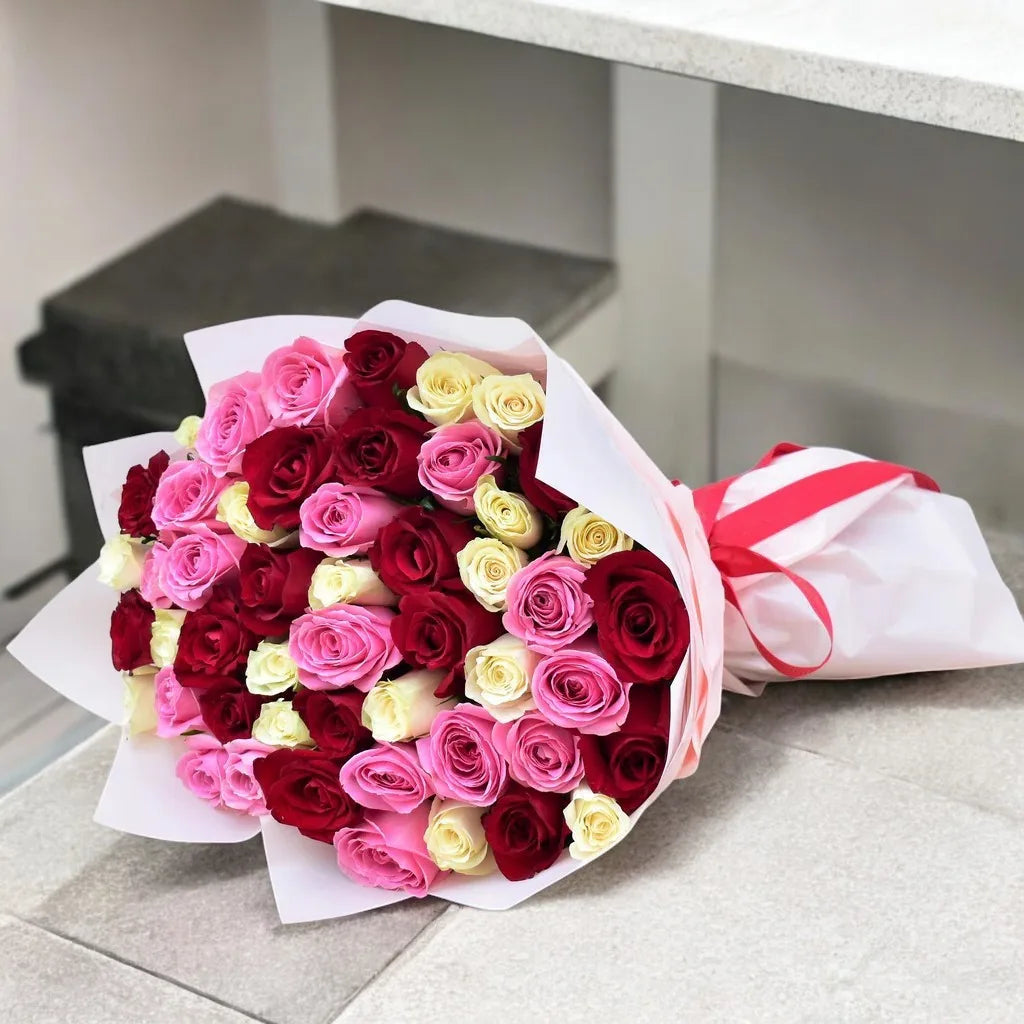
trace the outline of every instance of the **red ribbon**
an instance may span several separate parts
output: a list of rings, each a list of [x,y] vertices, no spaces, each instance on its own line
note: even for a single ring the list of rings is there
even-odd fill
[[[820,592],[806,579],[753,550],[754,546],[787,528],[847,499],[908,475],[923,489],[938,491],[938,486],[930,477],[906,467],[878,461],[858,461],[821,471],[793,482],[718,519],[728,489],[736,476],[699,488],[693,492],[694,503],[708,538],[712,560],[721,573],[726,600],[739,612],[761,657],[776,671],[789,678],[796,679],[809,675],[825,665],[832,654],[834,634],[830,613]],[[794,665],[776,656],[755,633],[741,607],[732,581],[743,577],[776,572],[790,581],[802,595],[828,636],[828,652],[819,663],[807,666]],[[783,442],[767,453],[753,468],[764,468],[782,456],[803,450],[801,446]]]

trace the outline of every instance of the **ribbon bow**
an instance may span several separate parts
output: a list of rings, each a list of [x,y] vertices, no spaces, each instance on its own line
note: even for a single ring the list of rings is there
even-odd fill
[[[719,513],[729,487],[739,477],[733,476],[693,491],[693,500],[709,542],[712,560],[721,573],[726,601],[738,611],[759,654],[774,670],[791,679],[805,677],[823,667],[831,657],[834,641],[832,618],[822,595],[807,579],[753,550],[756,545],[787,528],[825,509],[878,486],[909,475],[919,487],[938,492],[938,485],[928,476],[903,466],[877,461],[858,461],[822,471],[795,481],[719,518]],[[733,581],[745,577],[776,572],[791,582],[804,598],[828,636],[828,651],[820,662],[807,666],[795,665],[776,656],[755,633],[739,602]],[[752,469],[764,468],[782,456],[803,450],[802,446],[783,442],[767,453]]]

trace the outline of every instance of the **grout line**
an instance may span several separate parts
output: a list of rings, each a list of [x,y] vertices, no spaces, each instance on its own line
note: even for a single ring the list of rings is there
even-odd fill
[[[396,952],[376,971],[346,999],[339,1010],[322,1024],[341,1024],[349,1009],[362,993],[375,985],[387,975],[409,959],[417,956],[421,949],[429,945],[435,934],[445,926],[448,918],[466,909],[463,905],[449,901],[448,906],[436,917],[429,922],[404,946]]]
[[[110,962],[119,964],[131,971],[146,975],[180,990],[189,992],[206,1002],[217,1005],[241,1016],[245,1019],[265,1024],[278,1024],[273,1020],[253,1014],[206,992],[163,974],[122,958],[111,952],[93,944],[73,937],[63,932],[19,915],[9,914],[8,916],[35,930],[67,943],[72,946],[86,950]]]
[[[923,784],[919,781],[894,772],[884,770],[872,764],[852,760],[796,743],[771,738],[719,721],[714,727],[726,733],[736,735],[772,746],[801,752],[831,763],[866,771],[878,777],[899,782],[931,795],[1007,821],[1017,825],[1024,825],[1024,817],[1002,808],[989,806],[943,790]]]

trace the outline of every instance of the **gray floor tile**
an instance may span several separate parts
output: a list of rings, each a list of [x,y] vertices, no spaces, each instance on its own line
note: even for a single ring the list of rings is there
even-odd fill
[[[184,1024],[241,1024],[252,1019],[185,990],[13,918],[0,915],[0,942],[4,955],[4,970],[0,972],[0,1004],[2,1019],[13,1024]]]
[[[901,676],[881,680],[771,684],[760,699],[725,695],[722,723],[752,734],[874,768],[983,807],[1024,818],[1024,672],[1019,665],[981,670]],[[990,547],[1006,581],[1020,601],[1024,590],[1024,538],[1014,533],[989,533]]]
[[[641,821],[630,840],[596,863],[514,910],[499,914],[465,910],[452,912],[349,1005],[338,1024],[472,1020],[594,1022],[615,1021],[796,1022],[1008,1022],[1024,1019],[1024,831],[1020,824],[861,768],[720,730],[712,736],[698,774],[672,787]]]

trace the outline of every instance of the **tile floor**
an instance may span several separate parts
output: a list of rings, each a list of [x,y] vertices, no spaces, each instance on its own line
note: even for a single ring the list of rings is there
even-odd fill
[[[671,788],[642,820],[629,840],[604,858],[513,911],[497,914],[412,901],[353,919],[290,927],[277,924],[257,841],[235,847],[182,847],[110,833],[91,822],[92,811],[117,734],[107,729],[0,801],[0,924],[11,970],[0,972],[0,1003],[19,1024],[253,1020],[286,1024],[369,1024],[376,1022],[539,1021],[864,1022],[1017,1024],[1024,1014],[1024,667],[861,682],[782,684],[758,700],[729,699],[696,776]],[[993,551],[1019,598],[1024,592],[1024,538],[993,534]],[[44,702],[32,713],[27,702],[17,712],[41,724],[56,712]],[[47,726],[55,746],[64,731]]]

